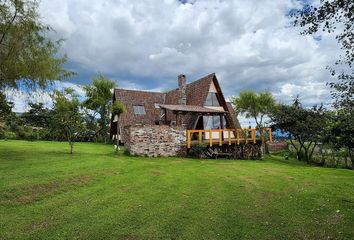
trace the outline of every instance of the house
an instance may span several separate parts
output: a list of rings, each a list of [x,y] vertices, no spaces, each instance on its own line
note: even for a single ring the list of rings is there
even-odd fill
[[[185,75],[182,74],[178,76],[178,88],[165,92],[151,92],[136,90],[118,89],[114,89],[113,101],[119,100],[126,107],[126,112],[120,116],[118,124],[120,133],[124,127],[134,125],[159,125],[182,126],[186,129],[192,129],[205,130],[210,129],[241,128],[231,104],[226,101],[215,73],[213,73],[187,84]],[[117,119],[112,115],[110,134],[114,139],[117,135]],[[205,136],[208,138],[215,136]]]

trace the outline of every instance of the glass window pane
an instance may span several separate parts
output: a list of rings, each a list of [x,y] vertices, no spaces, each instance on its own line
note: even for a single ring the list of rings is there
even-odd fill
[[[144,106],[140,106],[141,111],[140,109],[140,111],[142,115],[145,115],[146,114],[145,109],[145,107]]]
[[[220,116],[213,116],[213,128],[215,129],[219,129],[221,124],[220,121]]]
[[[220,106],[219,99],[218,101],[217,93],[211,92],[209,92],[207,96],[206,103],[205,101],[205,106]]]
[[[207,98],[205,104],[205,106],[213,106],[213,102],[212,97],[213,99],[213,93],[208,93]]]
[[[146,114],[144,106],[143,106],[135,105],[137,106],[133,106],[134,113],[138,115],[144,115]]]
[[[203,116],[203,121],[204,129],[213,129],[213,123],[212,116]]]
[[[220,106],[219,99],[218,101],[217,95],[215,92],[213,95],[213,99],[212,102],[213,100],[213,105],[211,106]]]

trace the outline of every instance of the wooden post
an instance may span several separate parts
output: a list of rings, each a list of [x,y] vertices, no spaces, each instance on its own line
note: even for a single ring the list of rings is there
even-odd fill
[[[212,131],[210,128],[209,133],[209,144],[211,148],[212,146]]]
[[[165,120],[164,121],[165,123],[163,124],[167,124],[167,109],[164,109],[165,116],[164,117]]]
[[[179,112],[176,112],[176,126],[179,126]]]
[[[190,130],[187,130],[187,144],[188,150],[191,146],[191,143]]]
[[[220,117],[220,126],[222,130],[224,128],[223,115],[218,116]]]
[[[202,130],[200,130],[199,129],[198,134],[199,143],[202,144]]]
[[[231,132],[229,128],[228,131],[228,144],[231,145]]]
[[[248,129],[245,129],[245,144],[248,144],[248,135],[247,137],[248,133]]]
[[[269,141],[272,142],[272,131],[270,127],[269,130]]]
[[[221,129],[219,129],[219,146],[222,146],[222,136],[223,130]]]
[[[238,129],[236,130],[237,136],[237,144],[240,145],[240,135],[239,137],[240,133],[239,135],[240,129]]]
[[[253,141],[255,145],[256,143],[256,130],[254,129],[252,130],[253,136]]]

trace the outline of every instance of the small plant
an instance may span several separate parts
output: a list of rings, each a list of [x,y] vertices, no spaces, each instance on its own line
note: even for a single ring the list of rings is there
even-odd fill
[[[16,139],[16,134],[14,132],[10,131],[5,131],[4,134],[4,139],[7,140],[12,140]]]
[[[207,145],[204,143],[199,143],[193,146],[192,147],[189,153],[192,157],[200,158],[204,158],[205,156],[205,152],[207,148]]]

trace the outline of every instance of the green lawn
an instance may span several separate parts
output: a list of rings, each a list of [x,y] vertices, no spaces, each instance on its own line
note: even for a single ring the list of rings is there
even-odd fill
[[[250,239],[354,239],[354,171],[339,169],[320,168],[306,165],[293,160],[284,160],[282,156],[272,155],[263,161],[225,160],[201,160],[178,158],[146,158],[114,155],[112,146],[99,144],[81,143],[75,144],[75,155],[68,154],[69,147],[68,143],[46,142],[0,141],[0,239]]]

